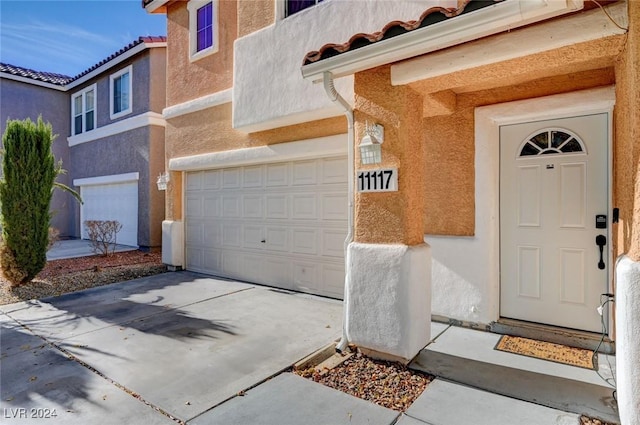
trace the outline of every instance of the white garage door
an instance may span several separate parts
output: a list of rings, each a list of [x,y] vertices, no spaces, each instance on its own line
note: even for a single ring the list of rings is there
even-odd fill
[[[342,298],[344,281],[344,261],[343,246],[347,231],[347,160],[343,157],[249,166],[188,173],[186,181],[186,267],[190,270],[321,295]]]
[[[117,235],[117,240],[118,244],[134,246],[138,246],[137,236],[138,232],[138,181],[118,183],[81,186],[80,193],[84,202],[81,208],[81,216],[82,238],[89,239],[84,225],[84,221],[89,220],[117,220],[122,224],[122,228]]]

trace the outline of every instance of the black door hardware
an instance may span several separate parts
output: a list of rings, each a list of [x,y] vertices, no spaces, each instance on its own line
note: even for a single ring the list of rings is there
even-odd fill
[[[596,243],[599,247],[600,259],[598,263],[598,268],[602,270],[603,269],[605,268],[605,264],[603,260],[603,249],[605,244],[606,246],[606,237],[603,235],[599,235],[597,236],[596,237]]]

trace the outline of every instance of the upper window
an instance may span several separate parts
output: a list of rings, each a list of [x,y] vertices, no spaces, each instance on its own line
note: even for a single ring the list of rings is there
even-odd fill
[[[290,16],[304,9],[308,8],[317,4],[323,0],[285,0],[285,17]]]
[[[578,136],[564,129],[551,128],[536,132],[525,140],[521,146],[519,153],[519,157],[555,154],[568,154],[585,153],[584,145]]]
[[[96,107],[96,85],[94,84],[77,93],[72,96],[72,121],[73,135],[74,135],[93,130],[96,125],[96,115],[95,111]]]
[[[190,36],[190,56],[191,60],[196,60],[213,53],[217,52],[218,49],[217,0],[191,0],[188,4]]]
[[[132,112],[132,100],[131,96],[132,90],[132,67],[131,65],[115,73],[110,76],[110,118],[114,119]]]

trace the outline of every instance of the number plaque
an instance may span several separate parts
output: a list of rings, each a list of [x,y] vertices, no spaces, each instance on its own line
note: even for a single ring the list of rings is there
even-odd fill
[[[357,184],[358,192],[385,192],[398,191],[398,173],[397,168],[390,168],[388,169],[361,170],[357,172]]]

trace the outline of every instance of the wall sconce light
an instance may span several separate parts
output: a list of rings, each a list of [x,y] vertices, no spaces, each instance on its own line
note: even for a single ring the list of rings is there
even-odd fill
[[[167,184],[169,181],[169,176],[167,172],[166,172],[159,174],[157,181],[158,190],[163,191],[167,189]]]
[[[369,125],[367,121],[365,124],[365,134],[359,144],[361,162],[363,165],[368,164],[376,164],[382,162],[381,151],[381,145],[384,140],[384,127],[379,124],[375,124]]]

